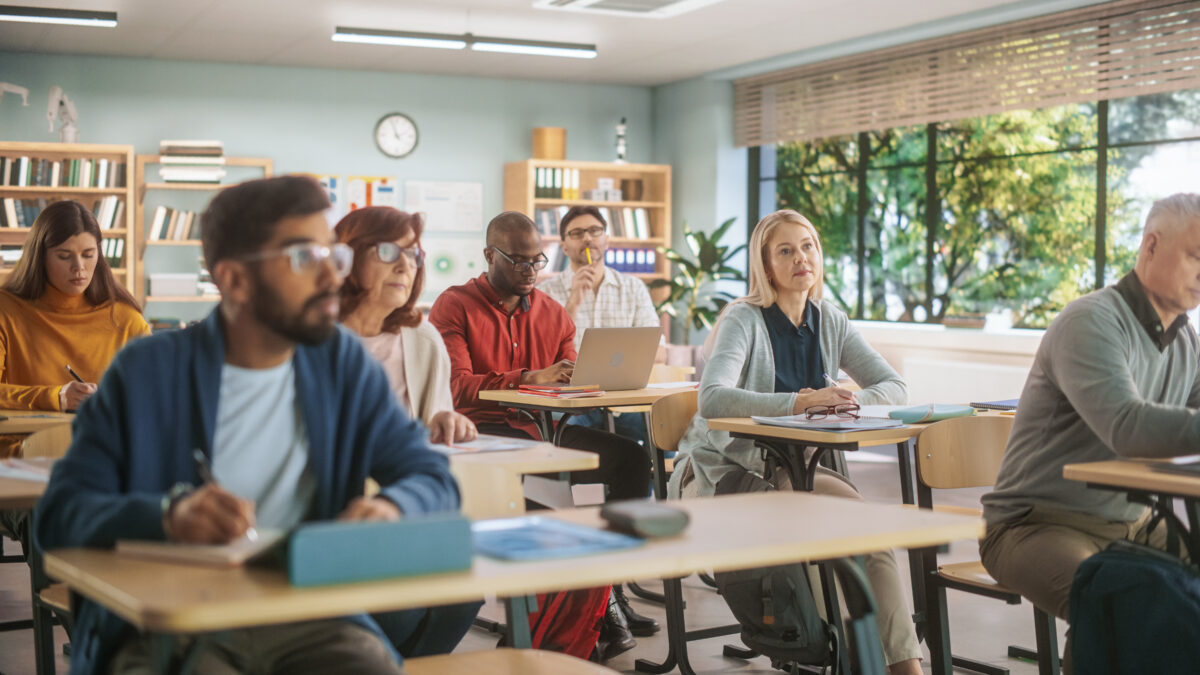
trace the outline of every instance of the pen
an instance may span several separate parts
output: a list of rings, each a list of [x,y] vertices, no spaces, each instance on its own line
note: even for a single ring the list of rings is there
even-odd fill
[[[834,380],[826,373],[824,373],[823,376],[826,382],[832,387],[837,387],[840,385]]]
[[[590,251],[590,247],[586,247],[585,250],[586,257],[589,265],[593,263],[592,257]]]
[[[216,484],[217,482],[211,470],[207,457],[198,447],[193,450],[193,457],[197,471],[202,481],[206,484]],[[257,541],[258,537],[257,531],[253,526],[246,530],[245,537],[251,541]]]
[[[77,372],[68,364],[65,367],[66,371],[79,383],[86,383]]]

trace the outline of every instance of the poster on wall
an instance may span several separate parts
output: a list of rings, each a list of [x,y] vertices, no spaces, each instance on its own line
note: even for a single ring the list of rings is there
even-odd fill
[[[335,175],[311,174],[313,178],[317,180],[325,191],[331,204],[331,208],[326,213],[326,218],[331,228],[347,213],[345,198],[345,184],[341,176]]]
[[[397,185],[398,179],[394,177],[370,176],[347,176],[346,181],[346,200],[349,212],[367,206],[389,206],[395,208],[399,208],[399,197],[397,191]]]
[[[421,244],[426,253],[426,260],[425,264],[426,276],[421,299],[431,301],[447,288],[454,285],[460,285],[478,276],[486,269],[486,262],[483,255],[484,243],[483,236],[457,237],[423,237]]]
[[[424,214],[426,232],[481,232],[483,228],[482,201],[482,182],[422,181],[405,181],[405,212],[416,212]]]

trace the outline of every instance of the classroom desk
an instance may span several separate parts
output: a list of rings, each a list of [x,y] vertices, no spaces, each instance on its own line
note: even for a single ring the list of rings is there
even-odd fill
[[[123,557],[105,549],[62,549],[49,552],[44,559],[47,574],[68,584],[72,590],[104,606],[137,627],[169,642],[174,634],[198,634],[261,625],[478,600],[490,594],[523,600],[509,603],[509,626],[514,626],[513,647],[529,646],[525,597],[538,592],[587,588],[642,578],[672,578],[710,570],[725,570],[848,557],[896,547],[923,547],[982,536],[983,526],[979,518],[870,504],[794,492],[776,492],[674,501],[673,505],[688,511],[692,524],[679,536],[650,542],[636,549],[584,557],[516,563],[476,557],[471,571],[315,588],[291,588],[282,570],[255,568],[215,569]],[[539,514],[590,525],[600,525],[598,509],[588,508]],[[667,622],[671,641],[682,640],[681,622]],[[788,522],[805,522],[805,527],[779,527],[779,513],[789,513]]]
[[[525,501],[522,490],[522,479],[525,474],[560,473],[596,469],[599,465],[599,456],[594,453],[555,446],[548,443],[539,442],[530,447],[517,450],[489,452],[463,452],[449,456],[451,470],[460,485],[462,500],[461,511],[472,519],[519,516],[525,512]]]
[[[1070,464],[1064,466],[1063,475],[1067,479],[1085,482],[1091,487],[1129,492],[1131,500],[1147,502],[1156,497],[1169,505],[1172,498],[1180,498],[1184,503],[1188,520],[1189,536],[1195,549],[1200,551],[1200,513],[1200,475],[1194,476],[1156,471],[1151,467],[1157,460],[1109,460],[1104,461]]]
[[[0,477],[0,510],[27,510],[32,509],[47,487],[47,483],[10,478]]]
[[[76,416],[72,413],[68,413],[48,411],[20,410],[12,410],[0,409],[0,417],[6,417],[7,419],[0,420],[0,435],[28,435],[44,429],[65,423],[70,423]]]
[[[568,418],[573,415],[590,412],[597,409],[610,410],[617,407],[649,405],[666,395],[695,389],[694,386],[673,388],[659,388],[651,387],[635,390],[607,391],[601,396],[563,399],[526,393],[515,390],[484,390],[479,392],[479,399],[501,403],[508,407],[522,410],[532,418],[537,425],[543,439],[550,439],[554,445],[559,445]],[[555,426],[553,413],[563,413],[563,417]]]

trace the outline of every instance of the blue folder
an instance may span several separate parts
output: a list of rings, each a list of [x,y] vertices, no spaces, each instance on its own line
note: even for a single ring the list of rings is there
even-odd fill
[[[474,549],[479,554],[505,560],[533,560],[577,556],[627,549],[640,546],[644,540],[626,535],[539,516],[527,516],[518,518],[500,519],[476,522],[471,527]]]

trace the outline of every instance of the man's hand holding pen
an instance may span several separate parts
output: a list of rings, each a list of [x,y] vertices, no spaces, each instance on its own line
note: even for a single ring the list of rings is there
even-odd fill
[[[246,536],[255,529],[255,506],[253,502],[238,497],[213,482],[209,482],[176,501],[166,515],[166,528],[169,539],[176,542],[194,544],[226,544]]]

